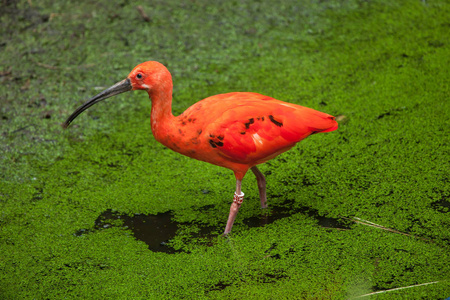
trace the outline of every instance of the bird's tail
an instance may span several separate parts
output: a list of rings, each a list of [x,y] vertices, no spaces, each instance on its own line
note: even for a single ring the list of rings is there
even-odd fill
[[[321,132],[330,132],[335,130],[338,129],[338,124],[334,116],[318,111],[311,109],[307,109],[308,113],[303,115],[309,120],[305,123],[307,124],[311,132],[311,134],[313,134]]]
[[[327,124],[328,122],[327,126],[328,128],[323,130],[317,131],[320,132],[330,132],[338,129],[338,124],[334,117],[330,115],[328,117]]]

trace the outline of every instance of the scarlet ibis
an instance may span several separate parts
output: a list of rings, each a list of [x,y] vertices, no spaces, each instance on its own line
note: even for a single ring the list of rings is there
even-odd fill
[[[267,208],[266,181],[264,176],[257,166],[292,148],[295,144],[312,134],[336,130],[338,125],[333,116],[305,107],[281,101],[257,93],[243,92],[235,92],[211,96],[194,104],[179,116],[174,116],[171,109],[173,84],[171,74],[165,66],[155,61],[149,61],[138,65],[131,72],[127,78],[113,85],[87,101],[73,112],[63,125],[65,129],[80,114],[93,105],[109,97],[131,90],[146,90],[151,100],[151,129],[156,140],[172,150],[192,158],[227,168],[233,171],[236,178],[236,188],[224,234],[228,234],[231,230],[238,211],[243,201],[244,194],[241,190],[241,183],[246,173],[250,168],[257,178],[261,207]]]

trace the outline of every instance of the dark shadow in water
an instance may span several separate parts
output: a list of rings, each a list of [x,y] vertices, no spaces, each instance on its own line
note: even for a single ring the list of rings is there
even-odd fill
[[[97,230],[103,230],[115,226],[120,226],[124,228],[129,228],[137,239],[146,243],[151,251],[171,254],[185,251],[172,248],[170,242],[176,235],[181,225],[190,225],[185,223],[181,223],[173,220],[173,212],[171,211],[154,215],[136,214],[131,216],[117,212],[107,210],[96,219],[94,229],[80,229],[74,234],[78,236]],[[350,226],[344,220],[326,217],[319,215],[318,211],[309,207],[295,207],[293,201],[287,201],[280,205],[269,206],[268,210],[261,210],[260,216],[254,216],[244,219],[243,222],[247,227],[262,227],[275,221],[298,213],[305,214],[317,220],[319,226],[327,228],[350,229]],[[217,232],[221,232],[222,228],[197,224],[199,228],[198,232],[190,235],[194,238],[206,238],[206,240],[211,240],[217,236]],[[206,213],[210,210],[215,209],[214,205],[210,205],[199,208],[202,213]],[[224,225],[226,220],[226,216],[224,216]]]
[[[319,226],[326,228],[331,228],[348,230],[351,229],[349,222],[342,219],[327,217],[320,215],[318,210],[305,206],[296,207],[294,201],[285,201],[283,204],[267,208],[269,209],[268,213],[263,211],[260,216],[255,216],[248,218],[244,219],[244,224],[250,227],[262,227],[275,221],[298,213],[305,214],[317,220]]]
[[[443,213],[446,213],[450,211],[450,202],[445,200],[446,199],[442,199],[431,203],[431,207],[436,210]]]
[[[112,210],[108,209],[97,218],[93,229],[80,229],[74,234],[78,236],[98,230],[104,230],[114,226],[118,226],[131,229],[135,237],[136,238],[146,243],[151,251],[158,252],[162,252],[172,254],[178,252],[182,252],[176,250],[169,246],[170,240],[175,238],[179,223],[172,221],[172,217],[173,215],[171,211],[154,215],[136,214],[131,216],[117,212],[112,212]],[[123,221],[121,225],[117,225],[119,220]]]
[[[174,238],[178,229],[179,223],[172,221],[173,213],[170,211],[154,215],[136,214],[131,216],[124,214],[116,213],[112,213],[111,210],[107,210],[100,215],[95,222],[95,228],[97,229],[104,228],[110,224],[111,220],[115,220],[119,219],[123,221],[123,225],[131,229],[135,237],[148,245],[150,250],[157,252],[171,253],[178,252],[168,245],[169,241]]]

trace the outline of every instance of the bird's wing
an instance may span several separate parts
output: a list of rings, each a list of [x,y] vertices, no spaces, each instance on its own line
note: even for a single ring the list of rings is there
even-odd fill
[[[297,143],[311,134],[322,131],[330,130],[337,125],[332,116],[301,106],[280,101],[263,95],[251,93],[232,93],[227,96],[219,95],[223,98],[208,99],[208,113],[211,119],[209,123],[204,126],[204,137],[209,145],[216,153],[233,162],[254,165],[264,162],[288,150]]]

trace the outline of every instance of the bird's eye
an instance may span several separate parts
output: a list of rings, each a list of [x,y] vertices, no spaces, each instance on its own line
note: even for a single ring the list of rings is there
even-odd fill
[[[140,73],[139,72],[136,76],[137,79],[142,79],[143,77],[144,76]]]

